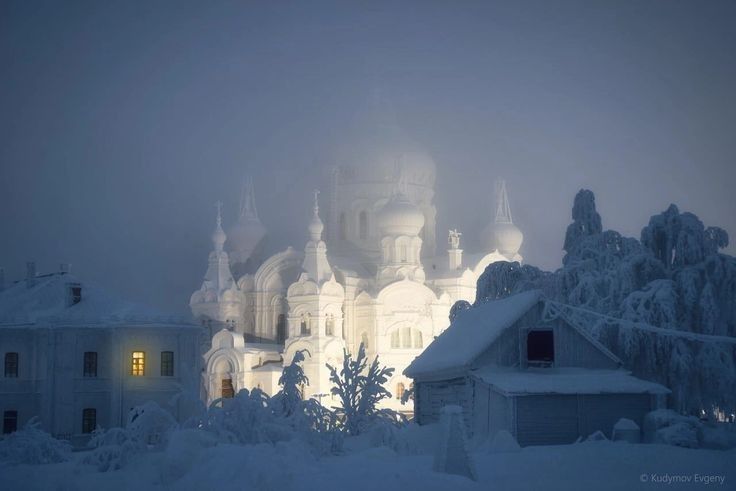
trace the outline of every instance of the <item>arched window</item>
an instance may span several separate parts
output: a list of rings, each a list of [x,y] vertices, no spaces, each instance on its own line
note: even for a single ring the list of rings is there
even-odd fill
[[[367,350],[369,349],[368,337],[367,332],[363,331],[361,335],[361,343],[366,351]]]
[[[339,220],[338,231],[340,240],[346,240],[347,238],[347,226],[345,213],[341,213]]]
[[[286,338],[286,315],[282,313],[278,315],[276,329],[276,337],[278,343],[284,343]]]
[[[395,330],[391,333],[391,348],[400,348],[400,346],[399,329]]]
[[[235,394],[233,384],[231,378],[226,378],[221,380],[221,398],[233,398]]]
[[[302,314],[301,318],[300,331],[301,335],[311,335],[311,321],[310,314],[308,313],[306,314]]]
[[[421,332],[419,329],[411,327],[402,327],[392,331],[391,334],[391,343],[390,341],[391,348],[398,349],[396,348],[405,349],[419,349],[423,348],[423,337]]]
[[[405,390],[405,385],[401,382],[399,382],[396,386],[396,399],[397,399],[401,400],[404,394]]]
[[[334,334],[334,323],[335,323],[333,314],[328,314],[326,320],[325,329],[326,331],[326,335],[331,336],[335,335]]]
[[[368,239],[368,217],[366,211],[361,211],[359,215],[359,239]]]
[[[400,244],[400,261],[403,262],[408,262],[408,247],[406,244],[402,244],[401,246]]]

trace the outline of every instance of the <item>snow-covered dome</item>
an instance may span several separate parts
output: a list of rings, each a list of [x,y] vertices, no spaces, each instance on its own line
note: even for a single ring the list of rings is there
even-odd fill
[[[485,228],[481,234],[481,240],[484,250],[488,252],[497,250],[503,255],[509,257],[515,256],[519,251],[523,242],[523,234],[517,226],[512,223],[491,223]]]
[[[397,193],[388,201],[380,211],[378,215],[378,226],[383,236],[399,236],[403,235],[410,236],[418,236],[425,222],[425,217],[421,210],[415,205],[402,193]]]
[[[396,180],[397,165],[401,165],[408,185],[434,187],[436,175],[436,164],[424,148],[405,133],[398,124],[391,103],[378,91],[374,91],[366,107],[357,115],[351,130],[342,142],[333,152],[334,163],[342,167],[342,178],[350,182],[381,182],[392,183]]]
[[[310,234],[310,239],[314,242],[320,241],[322,237],[322,233],[324,229],[324,225],[318,215],[316,210],[308,226],[309,236]]]
[[[501,254],[511,257],[516,255],[518,253],[523,241],[523,235],[519,228],[512,223],[497,223],[494,227],[494,232],[496,244],[496,247]]]

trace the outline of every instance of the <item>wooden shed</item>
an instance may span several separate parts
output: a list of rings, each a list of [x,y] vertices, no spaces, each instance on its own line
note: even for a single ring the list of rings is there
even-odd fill
[[[622,363],[617,357],[585,332],[561,319],[543,320],[544,301],[539,292],[531,291],[481,305],[462,312],[454,321],[404,372],[415,384],[415,421],[420,424],[437,422],[442,406],[453,404],[462,406],[469,433],[474,437],[492,436],[499,430],[508,430],[521,445],[556,444],[569,443],[600,430],[610,437],[613,425],[624,416],[642,426],[645,413],[663,406],[668,389],[658,384],[639,379],[622,369]]]

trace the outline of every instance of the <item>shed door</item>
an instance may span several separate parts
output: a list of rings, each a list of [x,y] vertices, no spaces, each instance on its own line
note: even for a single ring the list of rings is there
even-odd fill
[[[545,395],[541,396],[520,396],[516,398],[517,440],[521,446],[573,443],[578,437],[578,424],[577,397],[565,395]]]

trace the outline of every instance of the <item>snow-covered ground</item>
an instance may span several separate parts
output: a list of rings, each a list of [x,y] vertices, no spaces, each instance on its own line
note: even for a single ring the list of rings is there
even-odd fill
[[[72,462],[37,466],[17,465],[0,467],[0,490],[91,490],[100,491],[167,489],[196,490],[249,489],[286,491],[291,490],[457,490],[475,489],[514,490],[577,490],[736,489],[736,450],[687,449],[673,446],[602,441],[591,441],[562,446],[528,447],[515,451],[479,450],[472,453],[478,478],[477,483],[463,477],[433,472],[432,438],[426,438],[418,455],[398,453],[387,447],[372,447],[366,437],[348,438],[345,455],[316,458],[307,450],[295,442],[255,445],[216,445],[188,455],[186,451],[174,455],[171,451],[153,452],[136,455],[123,470],[102,473],[79,463],[86,452],[75,453]]]

